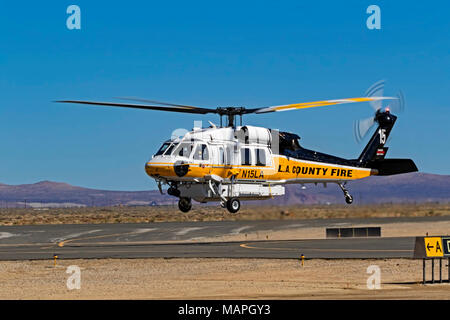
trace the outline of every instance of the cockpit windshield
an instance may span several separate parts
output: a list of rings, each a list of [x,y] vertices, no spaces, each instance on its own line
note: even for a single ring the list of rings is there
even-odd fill
[[[173,150],[176,145],[177,147],[178,143],[169,142],[165,142],[160,148],[155,155],[156,156],[164,155],[169,156]]]
[[[164,152],[168,149],[171,144],[170,142],[165,142],[160,148],[155,155],[156,156],[164,154]]]
[[[169,156],[170,156],[174,148],[175,147],[179,144],[177,143],[172,143],[165,153],[164,154],[164,155]]]

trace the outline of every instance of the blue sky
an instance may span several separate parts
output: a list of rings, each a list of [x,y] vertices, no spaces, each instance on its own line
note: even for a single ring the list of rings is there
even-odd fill
[[[59,99],[113,100],[116,96],[132,96],[209,107],[233,105],[255,107],[328,99],[361,96],[370,85],[381,79],[387,79],[385,94],[394,94],[401,89],[406,99],[406,111],[400,115],[389,143],[388,157],[413,158],[421,172],[450,174],[449,94],[450,84],[450,5],[448,1],[419,2],[403,1],[228,1],[224,2],[204,1],[123,1],[73,1],[42,1],[31,3],[3,3],[0,7],[0,182],[10,184],[33,183],[42,180],[60,181],[87,187],[117,190],[143,190],[155,188],[155,183],[144,173],[144,164],[175,128],[192,128],[194,120],[219,121],[215,116],[197,116],[151,111],[55,104],[51,101]],[[373,110],[366,104],[351,104],[332,107],[249,116],[244,118],[245,123],[298,132],[303,146],[339,156],[351,158],[358,156],[365,143],[357,145],[352,134],[353,120],[370,116]],[[66,28],[67,6],[77,4],[81,10],[81,31]],[[373,3],[381,8],[381,30],[368,30],[366,8]]]

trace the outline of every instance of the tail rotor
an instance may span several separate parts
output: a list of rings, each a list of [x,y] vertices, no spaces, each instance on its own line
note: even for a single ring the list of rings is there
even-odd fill
[[[384,100],[374,100],[369,102],[371,106],[375,112],[375,116],[363,119],[358,120],[354,122],[354,137],[357,143],[359,143],[366,137],[368,133],[375,125],[376,121],[375,121],[377,113],[387,111],[398,114],[403,112],[405,108],[405,101],[403,93],[399,91],[396,96],[396,99],[390,101],[388,105],[384,105],[387,104]],[[384,91],[386,80],[380,80],[367,89],[365,95],[368,97],[381,97],[384,95]]]

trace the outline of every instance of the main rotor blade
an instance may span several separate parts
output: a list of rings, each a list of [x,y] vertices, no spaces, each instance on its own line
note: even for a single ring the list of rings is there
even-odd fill
[[[366,93],[365,93],[367,97],[380,97],[384,95],[385,80],[380,80],[367,89]],[[380,100],[376,100],[378,101],[373,101],[369,102],[372,108],[376,111],[382,108],[382,101]]]
[[[201,108],[188,106],[174,106],[170,107],[136,104],[117,103],[109,102],[84,101],[74,100],[61,100],[54,102],[63,103],[72,103],[92,105],[117,107],[132,108],[140,109],[164,111],[186,113],[201,114],[214,113],[218,112],[214,109]]]
[[[397,95],[397,100],[393,101],[389,106],[390,109],[392,113],[396,114],[404,112],[405,108],[405,99],[403,94],[402,91],[399,91]]]
[[[398,99],[394,97],[358,97],[356,98],[338,99],[332,100],[328,100],[302,103],[286,105],[274,106],[264,108],[254,109],[247,109],[245,113],[265,113],[272,112],[287,111],[297,109],[302,109],[316,107],[334,105],[349,103],[363,102],[390,99]]]
[[[183,105],[166,102],[157,101],[155,100],[151,100],[134,97],[117,97],[116,99],[133,101],[150,103],[153,104],[169,106],[182,107],[194,108],[198,108],[198,107],[187,105]]]

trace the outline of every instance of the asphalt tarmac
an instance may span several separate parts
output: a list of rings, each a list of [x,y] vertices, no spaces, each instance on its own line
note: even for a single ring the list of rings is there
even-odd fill
[[[415,237],[381,237],[274,241],[270,240],[234,242],[200,242],[203,238],[208,238],[258,232],[320,227],[324,228],[401,222],[442,221],[449,221],[450,217],[425,217],[421,218],[333,219],[262,221],[179,222],[131,224],[102,224],[7,226],[0,227],[0,260],[19,260],[52,259],[55,254],[59,259],[130,258],[278,258],[299,258],[302,254],[307,258],[324,258],[328,259],[347,258],[412,258],[415,241]]]

